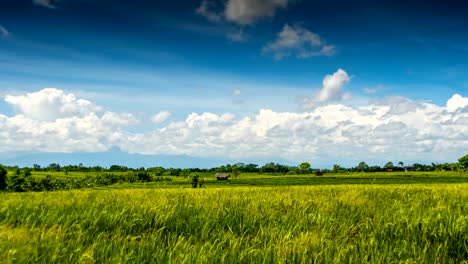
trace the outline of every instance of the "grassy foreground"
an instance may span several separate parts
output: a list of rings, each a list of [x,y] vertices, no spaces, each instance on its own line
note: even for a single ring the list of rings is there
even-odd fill
[[[81,190],[34,193],[0,193],[0,262],[11,263],[207,263],[220,262],[233,263],[270,262],[307,263],[399,263],[468,263],[468,184],[432,185],[413,184],[409,185],[363,185],[268,187],[252,187],[197,189],[172,188],[168,189],[123,189]]]

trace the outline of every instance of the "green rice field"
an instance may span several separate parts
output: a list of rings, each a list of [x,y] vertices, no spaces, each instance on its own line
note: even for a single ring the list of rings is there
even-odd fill
[[[141,184],[118,184],[107,187],[51,192],[0,193],[0,262],[5,263],[386,263],[468,263],[468,183],[465,184],[466,174],[442,175],[424,175],[413,173],[406,177],[413,182],[405,182],[398,176],[393,184],[385,174],[369,176],[369,182],[353,182],[352,175],[334,175],[306,181],[298,176],[277,184],[281,176],[241,176],[228,182],[213,182],[208,178],[206,188],[192,189],[186,179],[180,178],[170,182]],[[447,177],[451,181],[441,181],[439,177]],[[413,179],[422,176],[420,182]],[[427,178],[434,177],[432,184]]]

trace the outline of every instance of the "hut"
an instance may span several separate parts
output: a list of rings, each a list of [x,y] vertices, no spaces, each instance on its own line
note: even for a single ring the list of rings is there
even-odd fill
[[[216,173],[215,175],[218,181],[219,180],[228,180],[230,176],[230,174],[228,173]]]

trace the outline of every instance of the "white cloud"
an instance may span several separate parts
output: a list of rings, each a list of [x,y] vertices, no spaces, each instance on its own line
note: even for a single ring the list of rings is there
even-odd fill
[[[106,151],[111,145],[112,139],[122,134],[122,127],[138,124],[138,120],[131,114],[125,113],[119,114],[108,111],[103,111],[102,108],[84,99],[78,99],[72,94],[67,94],[61,90],[48,88],[32,93],[16,96],[8,95],[4,97],[6,102],[18,108],[19,113],[11,118],[0,114],[0,152],[81,152]]]
[[[28,93],[25,95],[16,96],[10,95],[5,96],[5,101],[18,109],[21,114],[28,118],[39,120],[53,120],[66,117],[81,117],[89,114],[90,113],[99,112],[101,108],[87,100],[82,99],[78,99],[72,94],[65,94],[64,91],[52,88],[48,88],[32,93]]]
[[[350,93],[343,93],[343,86],[351,80],[351,77],[347,73],[347,72],[339,68],[334,74],[325,76],[323,80],[322,87],[315,95],[314,97],[306,97],[302,98],[302,107],[305,109],[309,109],[325,103],[341,101],[342,100],[348,100],[352,97]]]
[[[171,115],[171,113],[167,111],[162,111],[156,114],[151,117],[151,121],[154,123],[161,123],[167,120]]]
[[[130,153],[151,154],[182,154],[200,157],[220,157],[237,159],[260,158],[284,159],[295,161],[310,160],[316,163],[322,162],[328,163],[361,160],[372,162],[393,160],[416,161],[452,161],[465,153],[468,148],[468,98],[455,94],[444,106],[410,100],[404,97],[392,97],[370,103],[369,105],[352,107],[339,104],[322,105],[303,113],[283,112],[263,109],[254,115],[236,117],[233,113],[217,114],[213,113],[189,114],[186,119],[172,122],[157,130],[137,133],[127,131],[126,127],[136,124],[137,120],[130,114],[118,114],[107,111],[103,113],[88,111],[74,111],[75,116],[60,112],[61,107],[51,104],[60,118],[45,118],[41,115],[32,115],[21,112],[15,116],[0,115],[0,153],[27,152],[54,152],[105,151],[115,146]],[[338,86],[350,78],[342,72],[338,72],[324,79],[324,86]],[[28,94],[14,98],[28,98]],[[62,91],[63,97],[71,96]],[[49,104],[38,104],[45,107]]]
[[[212,22],[228,21],[242,26],[251,25],[261,19],[269,17],[273,17],[278,9],[287,7],[293,0],[227,0],[224,4],[225,7],[223,11],[218,8],[220,6],[219,1],[203,0],[195,12]]]
[[[198,14],[204,17],[208,20],[212,22],[219,22],[223,20],[222,14],[216,13],[217,12],[213,11],[213,8],[215,8],[215,4],[213,1],[207,0],[203,0],[201,4],[195,11]]]
[[[462,96],[458,94],[454,94],[447,102],[446,109],[450,112],[454,112],[458,109],[462,109],[468,106],[468,98]]]
[[[260,110],[258,114],[252,117],[236,118],[232,115],[228,116],[218,115],[212,113],[192,114],[184,121],[172,123],[163,129],[144,134],[133,135],[122,148],[130,152],[143,152],[147,154],[183,154],[195,156],[210,157],[217,156],[235,158],[281,158],[293,160],[300,160],[306,157],[312,160],[317,160],[324,157],[338,161],[359,159],[368,160],[430,160],[453,159],[461,155],[468,148],[468,114],[460,112],[455,115],[448,113],[444,108],[431,104],[406,100],[413,105],[405,112],[394,112],[391,103],[402,101],[399,99],[361,107],[350,107],[338,104],[318,107],[311,111],[302,113],[278,112],[266,109]],[[439,156],[442,152],[444,156]]]
[[[11,34],[6,28],[0,25],[0,37],[7,38],[8,38]]]
[[[53,3],[57,1],[55,0],[33,0],[32,2],[36,5],[51,9],[55,9],[56,7],[57,6]]]
[[[335,52],[335,47],[332,45],[326,44],[325,40],[321,38],[318,34],[312,32],[300,26],[291,26],[286,23],[281,31],[277,34],[277,38],[273,41],[266,44],[262,49],[262,54],[272,54],[275,59],[279,60],[285,57],[294,56],[298,58],[308,58],[316,56],[332,56]]]

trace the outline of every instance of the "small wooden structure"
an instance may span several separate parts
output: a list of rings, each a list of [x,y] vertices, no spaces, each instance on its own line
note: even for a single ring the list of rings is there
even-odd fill
[[[216,173],[215,175],[218,181],[219,180],[227,180],[232,176],[228,173]]]

